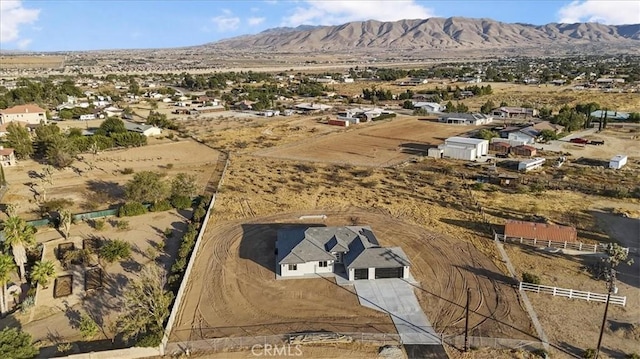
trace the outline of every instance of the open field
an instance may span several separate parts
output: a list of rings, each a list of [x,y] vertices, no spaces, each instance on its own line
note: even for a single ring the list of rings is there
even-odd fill
[[[429,121],[421,121],[416,117],[398,117],[388,121],[360,124],[339,133],[326,136],[322,136],[280,147],[275,147],[258,151],[256,155],[261,156],[295,160],[334,163],[342,163],[363,166],[391,166],[408,160],[411,156],[411,148],[420,148],[423,152],[429,147],[434,147],[444,142],[446,138],[471,130],[477,131],[480,127],[462,126],[441,124]]]
[[[208,232],[200,252],[201,256],[185,295],[186,300],[173,333],[174,340],[190,340],[213,337],[262,335],[302,331],[375,332],[389,333],[395,331],[388,316],[361,306],[353,290],[338,286],[333,279],[322,278],[287,280],[276,280],[274,272],[275,258],[275,236],[277,229],[297,225],[328,225],[371,224],[382,246],[401,246],[412,262],[411,273],[418,282],[416,293],[423,308],[437,330],[456,333],[462,328],[464,320],[464,302],[467,288],[473,288],[471,326],[474,335],[500,336],[505,335],[515,338],[531,338],[531,329],[526,313],[520,308],[515,290],[510,280],[502,275],[491,259],[469,244],[447,236],[439,235],[385,214],[354,209],[336,211],[312,210],[239,220],[216,224]],[[310,214],[327,214],[328,219],[320,223],[299,222],[299,215]]]
[[[120,172],[126,168],[132,168],[136,172],[147,170],[152,171],[159,171],[169,177],[181,172],[195,174],[199,185],[202,190],[213,173],[218,156],[218,152],[191,140],[182,139],[178,141],[161,140],[151,140],[149,145],[135,148],[112,150],[96,154],[82,154],[83,160],[74,162],[71,167],[63,170],[53,170],[53,185],[47,185],[47,200],[56,199],[68,199],[73,201],[73,205],[70,209],[75,213],[96,209],[104,209],[110,205],[122,202],[124,193],[123,186],[134,174],[125,175]],[[17,166],[6,168],[5,172],[10,188],[3,198],[3,203],[18,203],[18,211],[25,218],[39,218],[38,205],[42,183],[37,177],[44,165],[31,160],[19,161]]]
[[[65,56],[0,56],[0,69],[14,69],[37,68],[61,68],[64,64]]]
[[[608,167],[608,162],[613,156],[620,154],[625,154],[629,156],[629,161],[640,160],[640,127],[636,128],[616,129],[612,127],[608,127],[607,129],[597,133],[596,132],[582,137],[589,140],[601,140],[605,141],[604,145],[595,146],[593,145],[584,145],[561,141],[552,141],[548,144],[541,145],[547,150],[563,152],[570,152],[575,158],[584,157],[594,159],[607,160],[605,167]]]

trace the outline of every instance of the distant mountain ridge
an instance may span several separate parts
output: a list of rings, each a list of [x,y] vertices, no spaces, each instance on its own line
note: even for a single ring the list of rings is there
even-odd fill
[[[279,28],[269,29],[254,35],[246,35],[203,45],[204,47],[225,50],[243,50],[277,52],[338,51],[349,51],[369,49],[412,49],[416,50],[443,49],[481,49],[568,45],[602,45],[623,47],[628,46],[640,48],[640,24],[620,25],[606,25],[595,23],[578,23],[572,24],[552,23],[544,25],[536,25],[517,23],[505,23],[489,19],[475,19],[458,17],[403,20],[387,22],[372,20],[351,22],[334,26],[308,26],[304,25],[294,28]]]

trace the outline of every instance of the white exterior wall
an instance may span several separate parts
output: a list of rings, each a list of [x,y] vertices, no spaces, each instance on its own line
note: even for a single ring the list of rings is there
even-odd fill
[[[626,165],[627,161],[627,156],[624,156],[618,159],[612,159],[609,164],[609,168],[614,169],[619,169]]]
[[[368,279],[371,280],[375,279],[375,268],[369,268],[368,271]]]
[[[20,121],[25,122],[29,124],[40,124],[41,119],[45,124],[47,121],[46,116],[44,112],[40,112],[38,113],[31,113],[9,114],[4,114],[0,115],[1,124],[3,124],[16,121]]]
[[[348,273],[348,277],[349,281],[353,281],[355,280],[354,276],[355,278],[355,273],[353,268],[352,268],[350,269],[349,269]]]
[[[520,132],[511,132],[513,133],[509,133],[508,139],[510,140],[523,142],[523,144],[531,144],[535,143],[535,139],[531,137]]]
[[[319,262],[309,262],[305,263],[297,264],[297,270],[291,272],[288,268],[288,265],[281,265],[280,272],[280,277],[289,277],[300,276],[318,273],[333,273],[333,261],[328,261],[328,267],[319,267]]]
[[[473,147],[462,147],[445,145],[443,151],[443,156],[449,158],[472,161],[472,160],[476,159],[476,148],[472,146]]]
[[[403,279],[408,279],[409,277],[409,266],[404,266],[403,277]]]
[[[163,129],[156,127],[145,130],[143,133],[143,135],[148,137],[152,136],[156,136],[161,134]]]

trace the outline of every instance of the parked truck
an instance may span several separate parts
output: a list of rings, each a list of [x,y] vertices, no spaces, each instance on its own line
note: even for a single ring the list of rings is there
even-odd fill
[[[581,138],[573,138],[572,140],[571,138],[569,142],[573,143],[582,144],[588,144],[589,142],[589,140]]]

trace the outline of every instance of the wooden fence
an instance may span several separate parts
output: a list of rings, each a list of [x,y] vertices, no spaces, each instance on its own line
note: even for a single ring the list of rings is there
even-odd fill
[[[543,245],[552,248],[571,249],[585,252],[600,253],[606,252],[607,248],[607,244],[589,244],[578,242],[555,241],[547,240],[531,239],[512,237],[508,237],[502,234],[494,234],[496,240],[500,240],[504,242],[514,242],[534,246],[539,246]],[[622,249],[628,254],[630,250],[627,247]]]
[[[607,302],[607,294],[594,293],[585,291],[574,290],[541,285],[531,284],[533,283],[519,282],[519,290],[540,293],[550,294],[554,296],[559,296],[574,299],[580,299],[588,301],[601,302]],[[626,296],[618,296],[610,295],[610,303],[625,306],[626,304]]]

